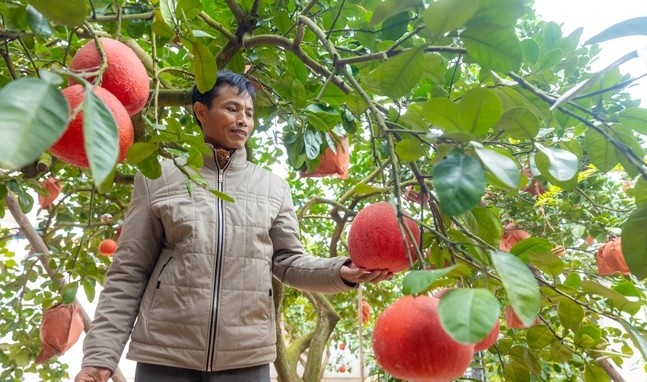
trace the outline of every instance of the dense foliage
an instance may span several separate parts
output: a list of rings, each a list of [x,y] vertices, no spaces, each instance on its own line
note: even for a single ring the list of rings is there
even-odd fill
[[[388,199],[400,215],[415,219],[423,233],[410,270],[388,282],[362,287],[362,297],[371,305],[372,317],[359,336],[357,292],[333,296],[305,294],[277,285],[276,299],[282,326],[276,368],[282,381],[318,381],[331,343],[349,341],[352,350],[361,345],[372,374],[382,374],[370,355],[371,326],[378,313],[402,294],[423,294],[448,285],[461,287],[443,299],[439,309],[442,323],[454,338],[475,343],[486,335],[510,304],[528,329],[502,327],[502,338],[483,355],[482,368],[490,380],[619,380],[613,369],[637,351],[647,360],[644,280],[647,275],[647,169],[646,157],[647,111],[622,91],[633,80],[619,71],[618,64],[638,57],[634,51],[600,72],[592,73],[588,66],[599,50],[594,43],[645,30],[639,18],[600,34],[590,41],[580,41],[580,30],[565,36],[557,24],[536,19],[527,0],[344,0],[340,1],[126,0],[0,0],[0,165],[0,213],[13,215],[19,226],[1,228],[0,253],[2,380],[20,380],[24,372],[38,372],[44,380],[61,380],[69,371],[55,359],[41,366],[33,363],[39,351],[38,326],[43,310],[61,301],[71,303],[81,289],[90,300],[95,299],[111,258],[97,255],[100,241],[114,237],[127,208],[135,171],[152,178],[159,176],[161,160],[172,159],[186,172],[188,189],[206,184],[194,172],[208,152],[189,108],[191,85],[210,89],[220,68],[247,74],[258,87],[256,131],[249,144],[252,161],[284,174],[292,187],[307,249],[319,257],[347,255],[346,236],[354,215],[366,204]],[[70,59],[84,43],[100,37],[119,39],[135,51],[151,78],[151,95],[145,109],[132,117],[136,141],[124,163],[115,165],[118,152],[116,126],[99,102],[85,102],[82,111],[91,124],[84,126],[91,170],[76,169],[47,153],[64,131],[70,114],[61,92],[70,77],[91,87],[82,74],[69,71]],[[321,156],[343,136],[350,137],[349,179],[302,177],[302,172],[317,169]],[[609,237],[622,237],[622,252],[632,275],[598,276],[596,251]],[[61,181],[61,195],[50,207],[38,209],[33,195],[46,193],[40,182],[51,176]],[[531,235],[505,252],[498,244],[513,224]],[[28,238],[27,257],[11,238]],[[29,213],[36,216],[36,230],[23,218]]]

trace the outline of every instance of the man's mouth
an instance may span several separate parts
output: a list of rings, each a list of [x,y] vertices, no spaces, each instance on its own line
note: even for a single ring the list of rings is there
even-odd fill
[[[246,138],[248,134],[247,135],[247,131],[240,129],[233,129],[232,132],[242,137]]]

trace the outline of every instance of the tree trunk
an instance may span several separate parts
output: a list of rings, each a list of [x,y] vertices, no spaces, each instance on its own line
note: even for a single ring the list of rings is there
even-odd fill
[[[36,231],[27,217],[22,211],[14,195],[9,193],[4,200],[13,217],[30,244],[31,250],[35,253],[41,253],[38,256],[39,261],[49,276],[60,291],[67,283],[61,278],[56,278],[56,272],[50,266],[49,250],[42,238]],[[89,316],[77,299],[73,302],[78,305],[82,313],[84,322],[84,331],[87,332],[91,322]],[[118,367],[111,379],[115,382],[127,382],[119,368]]]

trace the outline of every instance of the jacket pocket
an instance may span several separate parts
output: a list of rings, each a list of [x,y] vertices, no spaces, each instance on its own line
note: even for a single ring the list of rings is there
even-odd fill
[[[169,257],[169,258],[162,266],[158,274],[157,279],[156,285],[156,289],[159,289],[161,284],[161,280],[162,274],[163,274],[165,269],[168,265],[173,259],[173,257]]]

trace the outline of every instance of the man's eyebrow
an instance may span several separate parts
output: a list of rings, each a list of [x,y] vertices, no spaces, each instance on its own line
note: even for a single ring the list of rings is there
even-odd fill
[[[225,105],[229,105],[233,104],[237,106],[246,106],[244,103],[234,99],[231,99],[224,102]],[[249,107],[247,107],[248,110],[252,110],[253,112],[254,108],[253,105]]]

